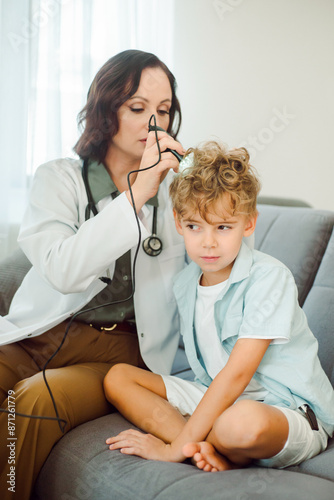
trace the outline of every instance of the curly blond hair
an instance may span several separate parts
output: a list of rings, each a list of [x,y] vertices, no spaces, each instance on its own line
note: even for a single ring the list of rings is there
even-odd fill
[[[169,189],[169,192],[174,210],[179,218],[190,212],[199,213],[202,218],[207,221],[207,213],[215,210],[217,203],[227,196],[231,210],[231,215],[244,215],[250,217],[257,214],[256,201],[261,186],[255,170],[249,163],[250,158],[247,150],[243,148],[228,150],[226,146],[215,141],[209,141],[196,148],[190,148],[186,153],[185,157],[192,154],[190,165],[174,177]]]

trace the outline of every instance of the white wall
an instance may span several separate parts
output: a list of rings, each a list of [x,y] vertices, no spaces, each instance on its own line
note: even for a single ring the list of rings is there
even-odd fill
[[[258,169],[263,184],[261,195],[299,198],[309,202],[316,208],[334,210],[334,156],[333,152],[334,132],[334,0],[175,0],[175,63],[172,69],[177,79],[183,114],[183,123],[180,138],[185,148],[207,139],[218,137],[232,147],[243,144],[249,148],[253,165]]]

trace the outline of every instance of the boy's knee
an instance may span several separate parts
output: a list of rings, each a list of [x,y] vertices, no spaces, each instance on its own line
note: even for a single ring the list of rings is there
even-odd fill
[[[253,401],[243,400],[236,403],[222,414],[216,421],[213,427],[213,430],[216,436],[221,438],[227,448],[238,448],[243,449],[253,447],[267,431],[268,424],[257,411]]]
[[[248,443],[249,446],[253,446],[265,435],[266,435],[270,427],[270,422],[265,414],[262,410],[263,408],[262,403],[256,401],[250,400],[242,400],[237,403],[236,410],[240,416],[240,421],[242,425],[242,429],[244,438]]]
[[[116,403],[119,394],[124,392],[124,387],[125,383],[131,379],[131,370],[133,367],[124,363],[120,363],[111,367],[104,379],[103,384],[104,389],[106,397],[110,403]]]

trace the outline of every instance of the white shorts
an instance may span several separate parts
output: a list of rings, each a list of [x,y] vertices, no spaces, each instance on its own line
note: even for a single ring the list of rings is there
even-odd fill
[[[186,417],[192,415],[206,391],[207,387],[200,383],[195,382],[178,378],[178,377],[170,375],[162,375],[166,390],[167,398],[169,402],[173,407],[177,408],[182,415]]]
[[[271,458],[254,461],[256,465],[266,467],[283,468],[298,464],[317,455],[326,449],[329,436],[318,421],[319,431],[312,430],[308,421],[301,410],[293,410],[275,405],[275,407],[284,413],[288,421],[289,427],[289,431],[288,438],[282,450],[277,454]]]
[[[255,460],[254,464],[265,467],[283,468],[298,464],[317,455],[326,449],[329,436],[319,423],[319,431],[312,430],[305,416],[301,411],[275,406],[277,408],[285,414],[289,424],[289,431],[288,438],[282,450],[276,455],[267,459]],[[188,417],[193,413],[208,388],[200,383],[181,379],[174,376],[166,376],[162,376],[166,388],[167,398],[171,405],[178,409],[183,416]]]

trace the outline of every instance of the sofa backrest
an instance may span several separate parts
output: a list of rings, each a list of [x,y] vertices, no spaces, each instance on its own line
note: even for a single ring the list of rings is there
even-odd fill
[[[334,232],[333,232],[321,263],[313,285],[305,301],[303,308],[307,316],[310,327],[312,331],[319,341],[319,357],[324,368],[334,387]]]
[[[21,249],[17,249],[9,256],[4,259],[0,262],[0,315],[4,316],[8,313],[9,307],[13,297],[16,291],[20,285],[24,277],[30,268],[31,264]]]
[[[334,212],[298,207],[288,207],[264,205],[258,205],[259,215],[255,233],[255,248],[275,257],[286,265],[294,275],[298,290],[300,304],[303,305],[313,283],[333,230],[334,218]]]
[[[334,386],[334,373],[333,369],[334,361],[334,236],[333,232],[334,218],[334,212],[304,208],[258,205],[259,216],[255,234],[255,248],[275,257],[284,263],[293,273],[298,289],[299,301],[307,316],[310,327],[319,342],[319,358],[326,373]]]

